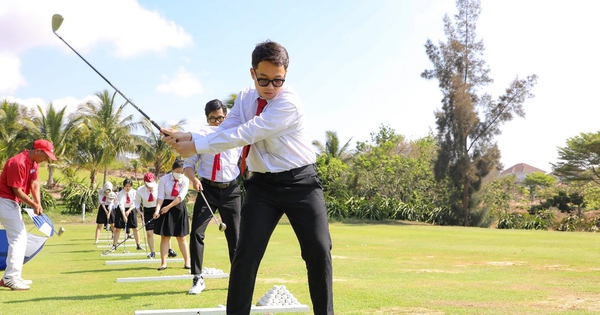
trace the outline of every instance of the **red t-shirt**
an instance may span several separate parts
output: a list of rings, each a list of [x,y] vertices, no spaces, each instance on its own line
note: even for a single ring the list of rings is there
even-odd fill
[[[30,192],[32,182],[38,179],[38,164],[31,159],[28,154],[28,150],[24,150],[23,152],[7,160],[0,175],[0,197],[13,200],[20,203],[20,199],[16,197],[11,187],[20,188],[28,195]]]

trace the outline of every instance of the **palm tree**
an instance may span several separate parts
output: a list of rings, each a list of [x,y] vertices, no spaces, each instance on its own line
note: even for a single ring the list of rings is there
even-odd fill
[[[114,103],[117,92],[111,95],[105,90],[96,94],[100,101],[99,103],[89,102],[78,106],[77,114],[72,119],[76,128],[77,128],[82,136],[87,138],[81,139],[78,155],[74,157],[75,161],[90,171],[91,186],[95,187],[96,174],[99,170],[104,169],[104,177],[103,182],[106,181],[108,166],[115,161],[117,155],[127,152],[133,151],[135,142],[137,137],[130,133],[139,127],[141,123],[133,122],[133,115],[123,116],[123,111],[127,103],[116,106]]]
[[[136,151],[140,157],[140,161],[146,165],[152,165],[153,171],[159,177],[166,170],[170,170],[171,166],[179,155],[168,145],[162,141],[160,133],[156,131],[149,121],[146,118],[141,121],[142,128],[145,132],[145,136],[140,136],[140,140],[136,145]],[[170,128],[183,130],[183,126],[186,122],[185,120],[181,120]]]
[[[344,162],[349,161],[352,157],[351,153],[348,150],[349,145],[352,138],[346,142],[343,146],[340,147],[340,142],[336,131],[326,131],[326,141],[324,146],[320,141],[316,140],[312,142],[313,146],[317,149],[319,155],[325,154],[331,157],[336,158]]]
[[[59,160],[63,160],[62,156],[69,150],[67,150],[72,142],[74,126],[71,122],[66,122],[65,119],[66,106],[57,111],[54,107],[52,103],[50,103],[45,113],[40,106],[36,106],[40,115],[32,119],[37,127],[41,137],[52,142],[54,146],[55,154]],[[47,187],[50,188],[54,186],[54,181],[53,177],[56,166],[53,164],[48,163],[48,176]]]
[[[23,106],[17,103],[10,103],[5,99],[0,105],[0,170],[7,159],[17,154],[29,145],[32,144],[35,139],[35,133],[36,127],[30,120],[23,116],[26,110]]]
[[[237,94],[235,93],[231,93],[228,98],[224,103],[230,110],[234,105],[235,101],[237,97]]]

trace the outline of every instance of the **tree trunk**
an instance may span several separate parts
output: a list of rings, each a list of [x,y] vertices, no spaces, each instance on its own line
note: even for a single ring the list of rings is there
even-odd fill
[[[464,182],[462,200],[462,205],[464,213],[464,226],[468,226],[469,218],[469,190],[470,182],[468,178],[465,178]]]
[[[95,187],[96,179],[96,172],[98,171],[94,170],[91,170],[90,172],[90,176],[91,186],[89,187]]]
[[[48,188],[53,188],[54,186],[53,174],[54,172],[54,167],[49,164],[47,165],[48,171],[48,180],[46,186]]]

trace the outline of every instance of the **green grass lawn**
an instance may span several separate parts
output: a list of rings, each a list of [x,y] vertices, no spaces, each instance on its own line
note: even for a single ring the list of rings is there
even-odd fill
[[[600,310],[600,235],[592,233],[568,233],[541,231],[510,230],[394,224],[355,224],[333,223],[331,229],[333,243],[335,314],[598,314]],[[192,281],[172,281],[129,283],[117,283],[116,278],[137,276],[180,275],[185,273],[182,263],[171,264],[164,272],[155,271],[159,264],[149,264],[106,266],[101,256],[101,250],[93,242],[94,224],[54,217],[57,228],[64,221],[65,233],[60,237],[51,237],[39,255],[24,266],[24,278],[35,280],[31,290],[22,292],[0,289],[0,314],[131,314],[138,310],[215,307],[226,302],[228,279],[206,279],[207,289],[198,296],[186,295]],[[290,226],[283,221],[276,229],[260,268],[254,295],[255,302],[274,285],[283,285],[303,303],[311,306],[306,279],[306,273],[297,242]],[[224,235],[212,223],[207,231],[205,267],[219,268],[228,273],[229,266]],[[107,240],[104,230],[101,239]]]

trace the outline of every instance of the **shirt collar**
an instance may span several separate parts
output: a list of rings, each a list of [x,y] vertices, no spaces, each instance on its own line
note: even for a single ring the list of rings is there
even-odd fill
[[[25,149],[23,152],[23,153],[25,156],[25,160],[31,165],[35,166],[36,164],[36,163],[29,155],[29,150]]]

